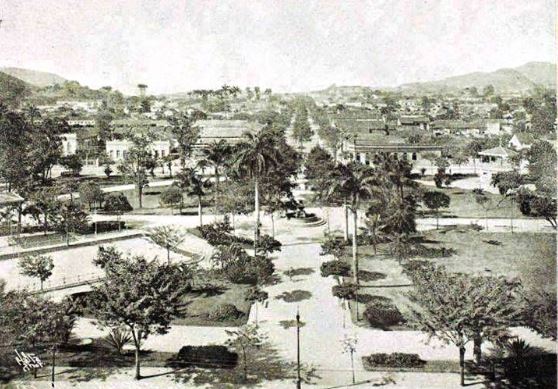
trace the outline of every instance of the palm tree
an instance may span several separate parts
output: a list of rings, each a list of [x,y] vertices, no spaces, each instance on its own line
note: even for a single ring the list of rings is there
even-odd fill
[[[203,168],[209,166],[213,167],[214,171],[215,186],[214,201],[215,205],[217,205],[217,197],[219,193],[220,169],[226,166],[232,153],[232,147],[222,139],[217,142],[214,142],[208,145],[208,147],[202,150],[202,158],[199,162],[198,165]]]
[[[347,200],[347,207],[351,210],[353,217],[352,254],[353,260],[353,275],[354,281],[358,288],[359,283],[358,272],[358,244],[357,240],[358,226],[358,211],[362,202],[371,198],[381,190],[378,188],[379,180],[377,173],[375,170],[367,166],[352,162],[346,165],[340,164],[337,168],[339,172],[339,176],[338,180],[332,181],[328,191],[330,195],[337,193],[342,194]],[[358,303],[356,303],[357,311],[357,321],[358,319]]]
[[[266,132],[261,132],[257,134],[247,133],[244,134],[244,141],[238,144],[233,164],[234,168],[239,174],[243,174],[248,176],[254,180],[255,196],[254,205],[255,203],[255,228],[254,251],[256,256],[258,244],[260,221],[260,209],[259,188],[260,182],[262,177],[278,164],[278,152],[272,137]]]
[[[193,168],[184,168],[180,173],[176,174],[177,184],[179,188],[189,196],[193,196],[197,197],[198,203],[199,223],[201,227],[203,225],[202,212],[202,198],[205,194],[205,189],[209,187],[210,183],[202,178]],[[182,209],[182,203],[181,206]]]

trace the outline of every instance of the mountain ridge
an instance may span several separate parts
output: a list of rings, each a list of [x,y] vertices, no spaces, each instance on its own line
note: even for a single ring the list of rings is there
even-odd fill
[[[21,80],[33,86],[41,88],[51,86],[57,84],[62,84],[68,80],[58,75],[53,73],[34,70],[25,68],[13,67],[1,67],[0,71],[6,74]]]

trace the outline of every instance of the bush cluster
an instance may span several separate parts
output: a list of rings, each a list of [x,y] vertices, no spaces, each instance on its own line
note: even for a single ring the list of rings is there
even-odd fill
[[[232,368],[236,367],[238,360],[238,354],[234,352],[229,351],[227,347],[216,345],[209,345],[205,346],[185,346],[180,349],[176,357],[174,364],[178,366],[194,366],[202,368]]]
[[[343,247],[347,246],[348,243],[341,238],[327,235],[321,245],[321,250],[320,255],[326,255],[330,254],[336,256],[340,256],[343,251]]]
[[[240,237],[230,234],[232,228],[226,220],[225,222],[217,222],[197,227],[203,239],[207,240],[209,244],[214,246],[223,245],[227,245],[235,243],[242,244],[253,244],[253,240],[246,238]]]
[[[215,321],[222,321],[235,320],[243,316],[244,314],[243,312],[237,309],[235,305],[231,304],[223,303],[225,304],[220,304],[212,308],[212,309],[207,315],[208,319]]]
[[[120,229],[124,229],[126,224],[125,221],[115,221],[108,220],[104,221],[98,221],[96,224],[97,232],[100,233],[115,231],[117,231]],[[93,234],[95,231],[95,223],[90,223],[86,228],[80,231],[81,234]]]
[[[349,276],[351,272],[351,268],[350,265],[341,260],[334,260],[328,261],[322,263],[320,267],[322,277],[326,277],[330,275],[343,276]]]
[[[367,303],[364,313],[364,316],[372,328],[387,329],[392,326],[402,323],[404,319],[400,311],[392,302],[377,300]]]
[[[255,257],[252,257],[245,253],[241,256],[234,259],[225,265],[223,271],[226,278],[230,281],[237,284],[249,284],[254,285],[258,283],[264,283],[269,281],[274,272],[275,268],[274,264],[269,258],[259,255]]]
[[[427,363],[421,359],[418,354],[402,353],[396,353],[398,352],[389,354],[383,353],[372,354],[366,357],[365,358],[367,362],[370,367],[388,367],[411,368],[422,367]]]

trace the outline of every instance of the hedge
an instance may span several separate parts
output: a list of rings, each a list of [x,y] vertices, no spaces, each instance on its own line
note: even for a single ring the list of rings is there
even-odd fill
[[[375,328],[387,329],[391,326],[397,325],[403,322],[404,319],[401,313],[398,309],[392,302],[377,300],[367,304],[364,315],[370,325]]]
[[[343,276],[349,276],[351,271],[350,265],[340,260],[333,260],[331,261],[323,262],[320,267],[322,277],[326,277],[330,275]]]
[[[202,368],[227,368],[231,369],[237,366],[238,358],[238,354],[234,352],[229,351],[227,347],[216,345],[209,345],[205,346],[185,346],[180,349],[173,364],[180,366],[194,366]]]
[[[412,368],[423,367],[427,362],[421,359],[418,354],[402,353],[396,353],[398,352],[389,354],[383,353],[372,354],[364,358],[370,367],[383,367]]]

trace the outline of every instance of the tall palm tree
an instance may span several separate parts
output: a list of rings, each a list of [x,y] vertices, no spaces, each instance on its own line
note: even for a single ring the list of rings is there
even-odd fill
[[[215,204],[217,205],[217,197],[219,193],[220,169],[226,166],[232,153],[232,147],[224,140],[222,139],[217,142],[214,142],[208,145],[208,147],[202,150],[202,159],[198,163],[199,166],[203,168],[208,166],[213,167],[214,171],[215,186],[214,199]]]
[[[199,223],[201,227],[203,225],[202,212],[202,198],[205,194],[205,189],[209,187],[210,183],[202,178],[193,168],[186,168],[177,174],[176,173],[177,184],[179,188],[189,196],[195,196],[198,201],[198,205]]]
[[[245,132],[243,142],[239,143],[233,161],[233,168],[240,174],[247,175],[254,181],[255,195],[254,206],[255,204],[255,228],[254,251],[256,255],[258,245],[260,221],[260,210],[259,187],[262,177],[278,164],[278,152],[273,138],[266,132],[262,132],[255,134]]]

